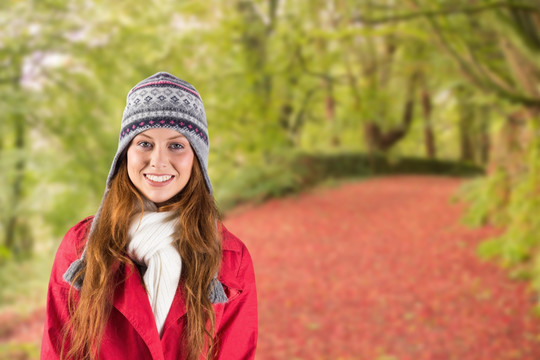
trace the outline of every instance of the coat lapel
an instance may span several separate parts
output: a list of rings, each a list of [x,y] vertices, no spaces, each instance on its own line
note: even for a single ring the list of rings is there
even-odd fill
[[[175,296],[172,303],[168,314],[163,327],[163,335],[169,327],[175,326],[180,318],[186,314],[187,310],[186,311],[185,299],[181,289],[185,286],[181,280],[177,289]]]
[[[115,290],[113,306],[124,316],[139,335],[147,346],[154,359],[164,359],[164,357],[159,335],[155,322],[149,300],[140,276],[134,265],[126,264],[124,268],[124,280],[119,283]]]

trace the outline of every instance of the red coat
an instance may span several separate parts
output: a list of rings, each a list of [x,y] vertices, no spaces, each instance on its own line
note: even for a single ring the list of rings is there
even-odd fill
[[[130,265],[126,265],[126,274],[133,274],[115,288],[113,308],[102,339],[100,360],[135,359],[148,360],[185,359],[186,351],[181,340],[186,323],[186,309],[180,286],[174,299],[160,338],[148,298],[138,271]],[[216,335],[219,340],[219,348],[218,359],[242,360],[254,358],[257,340],[257,303],[254,273],[251,257],[245,245],[226,229],[222,226],[223,250],[222,266],[218,278],[222,283],[229,299],[226,304],[214,304],[216,319]],[[62,276],[70,264],[79,257],[85,234],[91,223],[91,217],[82,221],[68,231],[57,252],[53,266],[47,295],[47,313],[41,349],[41,359],[59,359],[60,345],[62,338],[62,329],[69,317],[67,307],[69,284],[64,281]]]

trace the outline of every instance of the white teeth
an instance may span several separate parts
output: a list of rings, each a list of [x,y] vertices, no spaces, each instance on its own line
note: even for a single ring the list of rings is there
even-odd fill
[[[163,182],[167,181],[172,178],[172,175],[155,176],[155,175],[146,174],[146,177],[151,180],[157,182]]]

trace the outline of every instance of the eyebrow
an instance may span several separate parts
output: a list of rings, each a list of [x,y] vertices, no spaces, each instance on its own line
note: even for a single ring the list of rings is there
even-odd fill
[[[179,138],[188,139],[185,136],[179,133],[178,135],[168,138],[167,140],[171,140]],[[151,140],[155,139],[143,133],[137,135],[139,136],[143,136],[149,139],[153,139]]]

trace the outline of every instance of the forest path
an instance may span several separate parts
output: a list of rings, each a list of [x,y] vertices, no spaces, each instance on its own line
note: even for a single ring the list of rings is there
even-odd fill
[[[287,198],[274,200],[246,210],[229,214],[223,223],[247,244],[254,261],[258,287],[260,332],[257,360],[324,359],[397,360],[446,359],[467,360],[540,359],[540,320],[532,315],[533,297],[524,283],[511,282],[504,271],[492,264],[483,262],[476,256],[476,248],[482,239],[497,233],[494,228],[471,229],[459,224],[465,206],[450,201],[463,180],[451,178],[402,176],[372,179],[331,188],[323,188]]]
[[[532,316],[533,296],[524,284],[510,281],[505,272],[493,264],[483,262],[474,254],[480,241],[498,232],[491,228],[471,230],[459,224],[464,207],[450,200],[463,180],[440,177],[414,177],[402,176],[372,179],[331,188],[320,188],[301,194],[230,212],[224,221],[228,228],[247,244],[253,258],[257,278],[260,328],[257,360],[325,359],[332,360],[473,360],[540,359],[540,319]],[[27,342],[40,344],[44,315],[41,309],[22,323],[7,314],[0,314],[4,330],[0,335],[0,343]]]

